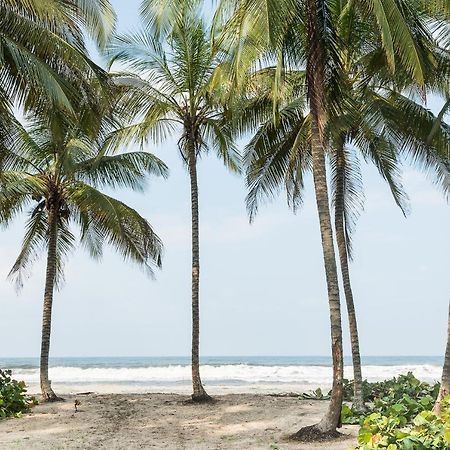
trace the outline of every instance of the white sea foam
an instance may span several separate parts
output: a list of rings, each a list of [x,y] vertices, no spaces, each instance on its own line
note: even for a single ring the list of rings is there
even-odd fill
[[[285,366],[273,366],[238,364],[227,364],[225,365],[205,365],[201,367],[202,378],[205,383],[211,385],[267,385],[292,384],[318,386],[327,386],[331,384],[332,371],[330,367],[293,365]],[[54,367],[50,368],[50,378],[54,383],[75,384],[91,383],[96,384],[144,384],[150,386],[172,385],[189,383],[191,374],[190,366],[184,365],[109,368]],[[433,365],[406,365],[384,366],[369,365],[363,367],[363,375],[370,381],[380,381],[410,371],[418,378],[424,381],[435,381],[440,379],[441,367]],[[39,383],[39,369],[15,369],[13,373],[15,378],[32,384]],[[352,366],[345,366],[345,378],[352,378]]]

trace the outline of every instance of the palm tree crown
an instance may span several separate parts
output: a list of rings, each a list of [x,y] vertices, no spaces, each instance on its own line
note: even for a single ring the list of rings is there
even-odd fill
[[[160,160],[151,154],[142,152],[132,152],[113,155],[107,154],[107,142],[105,130],[98,129],[98,135],[93,135],[91,128],[83,130],[79,128],[86,116],[76,126],[59,113],[55,113],[49,118],[35,118],[28,127],[18,127],[9,146],[3,152],[2,164],[0,209],[2,222],[8,222],[27,207],[31,207],[26,225],[26,231],[20,254],[11,272],[21,284],[23,276],[40,251],[47,246],[49,218],[51,213],[57,216],[58,241],[57,245],[58,275],[62,275],[64,258],[75,245],[75,236],[70,225],[80,228],[80,241],[93,257],[101,257],[104,241],[108,242],[126,258],[144,265],[151,273],[153,266],[160,266],[162,247],[161,242],[152,229],[149,223],[134,210],[122,202],[102,192],[101,189],[124,187],[134,189],[143,189],[148,175],[166,176],[167,168]]]

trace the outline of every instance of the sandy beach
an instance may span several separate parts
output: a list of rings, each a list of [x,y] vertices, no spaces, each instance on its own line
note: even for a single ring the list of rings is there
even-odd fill
[[[247,394],[231,394],[217,397],[215,404],[195,405],[187,402],[189,397],[175,394],[91,394],[65,396],[66,402],[37,405],[31,412],[20,419],[9,419],[0,422],[0,449],[21,449],[25,450],[88,449],[101,448],[114,450],[145,449],[176,449],[209,450],[217,449],[262,450],[300,450],[313,449],[344,450],[356,444],[357,427],[347,426],[341,429],[343,436],[340,440],[318,444],[303,444],[287,441],[286,436],[304,426],[319,420],[327,406],[327,402],[298,400],[297,398]],[[74,406],[75,398],[81,402],[76,413]]]

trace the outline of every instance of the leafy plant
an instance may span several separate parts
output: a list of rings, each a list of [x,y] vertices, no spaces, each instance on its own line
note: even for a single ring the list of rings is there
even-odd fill
[[[331,392],[330,392],[326,394],[320,389],[322,388],[317,388],[316,390],[302,393],[300,394],[299,398],[305,400],[329,400],[331,395]]]
[[[0,370],[0,419],[8,417],[20,417],[23,413],[28,411],[32,405],[37,403],[36,398],[26,395],[26,387],[24,382],[12,379],[10,370]]]
[[[358,438],[359,450],[373,450],[377,449],[396,450],[441,450],[450,448],[450,424],[448,412],[445,416],[438,417],[430,411],[421,411],[412,421],[409,425],[403,427],[401,417],[396,415],[386,416],[379,413],[373,413],[366,417],[360,430]],[[447,409],[450,398],[447,397]]]
[[[420,398],[426,395],[430,395],[435,398],[437,395],[439,390],[440,384],[438,383],[431,385],[429,383],[423,382],[417,379],[411,371],[406,374],[404,374],[385,381],[369,383],[366,379],[363,383],[364,400],[372,403],[375,399],[389,396],[400,397],[406,394],[414,398]],[[344,391],[344,400],[351,401],[353,397],[353,380],[344,379],[343,389]]]
[[[421,412],[431,410],[437,397],[440,385],[436,383],[432,385],[419,380],[410,372],[407,374],[381,382],[371,383],[364,381],[363,386],[365,399],[369,404],[369,410],[373,413],[379,413],[384,416],[395,417],[399,419],[401,425],[408,423]],[[364,416],[357,412],[347,405],[343,405],[341,416],[343,424],[356,424],[363,422]],[[346,401],[351,401],[353,389],[351,381],[345,380],[344,387],[344,397]]]
[[[344,423],[356,423],[361,419],[361,426],[358,438],[358,450],[439,450],[450,449],[450,395],[444,398],[441,405],[441,413],[438,417],[431,411],[439,388],[439,384],[431,385],[420,382],[411,373],[376,385],[378,397],[374,397],[373,406],[373,412],[363,418],[358,418],[353,412],[349,406],[345,405],[342,411],[342,418]]]

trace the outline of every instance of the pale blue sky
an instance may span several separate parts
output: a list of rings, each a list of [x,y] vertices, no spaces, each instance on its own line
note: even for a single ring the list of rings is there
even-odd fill
[[[328,355],[330,346],[328,312],[318,225],[310,181],[304,208],[295,216],[288,210],[283,196],[262,209],[254,224],[249,226],[244,204],[245,188],[243,179],[228,173],[212,155],[199,163],[201,222],[201,350],[204,355]],[[190,350],[190,220],[189,181],[173,141],[158,148],[150,148],[169,165],[172,173],[168,181],[152,180],[146,195],[120,191],[115,194],[135,207],[150,220],[166,245],[164,267],[155,281],[149,279],[136,267],[125,264],[113,252],[107,252],[101,263],[92,262],[81,249],[68,261],[66,283],[55,295],[51,355],[57,356],[188,355]],[[360,328],[362,353],[366,355],[441,355],[444,351],[450,281],[450,209],[440,194],[424,176],[410,168],[405,171],[405,185],[411,198],[412,214],[406,220],[392,201],[387,187],[372,168],[364,167],[366,209],[358,223],[355,239],[355,260],[351,268]],[[44,269],[44,257],[36,264],[32,277],[18,296],[6,277],[20,246],[23,223],[23,216],[8,230],[0,233],[0,300],[2,343],[0,357],[39,355]],[[121,30],[137,26],[137,0],[114,1]],[[346,328],[346,352],[350,354]]]

